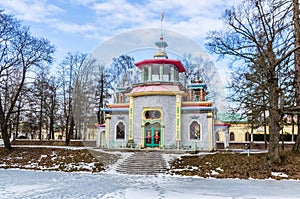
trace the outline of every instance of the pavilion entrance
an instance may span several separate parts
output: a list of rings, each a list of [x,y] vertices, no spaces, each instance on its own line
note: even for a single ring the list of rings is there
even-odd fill
[[[145,147],[148,148],[159,148],[161,139],[161,124],[158,122],[150,123],[152,122],[147,122],[145,125]]]

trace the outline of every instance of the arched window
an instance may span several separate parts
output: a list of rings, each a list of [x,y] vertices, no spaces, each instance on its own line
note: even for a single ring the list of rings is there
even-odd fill
[[[148,110],[150,111],[146,111],[145,114],[145,118],[148,119],[158,119],[162,116],[161,115],[160,111],[156,110]]]
[[[250,136],[249,132],[246,132],[245,135],[245,141],[250,141]]]
[[[125,126],[123,122],[119,122],[116,127],[116,139],[125,139]]]
[[[200,140],[201,138],[201,130],[200,125],[197,121],[193,121],[190,125],[190,129],[189,127],[190,133],[190,139],[196,140],[194,139]]]
[[[233,132],[230,132],[230,141],[234,141],[235,140],[235,136]]]

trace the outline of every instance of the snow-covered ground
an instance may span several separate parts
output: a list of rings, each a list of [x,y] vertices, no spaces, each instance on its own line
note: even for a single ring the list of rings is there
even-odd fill
[[[156,177],[154,176],[137,176],[123,175],[111,173],[100,173],[96,174],[86,173],[74,173],[20,170],[0,170],[0,198],[7,198],[11,199],[16,198],[46,198],[73,198],[71,199],[80,198],[125,199],[168,199],[181,199],[185,198],[194,199],[203,198],[207,199],[240,198],[270,198],[274,199],[285,198],[300,198],[300,192],[298,191],[300,186],[300,181],[284,180],[250,180],[228,179],[208,179],[188,177],[174,177],[166,175]]]

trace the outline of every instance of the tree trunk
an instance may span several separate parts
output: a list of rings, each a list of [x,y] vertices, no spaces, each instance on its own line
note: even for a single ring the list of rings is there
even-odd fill
[[[281,106],[280,108],[281,103],[279,104],[280,89],[278,86],[278,80],[276,72],[276,66],[271,65],[269,69],[270,73],[269,86],[269,102],[270,106],[269,110],[270,118],[270,125],[269,129],[270,137],[269,142],[268,153],[271,163],[276,163],[280,161],[279,146],[280,125],[281,117]],[[276,56],[273,50],[273,44],[270,40],[267,45],[268,59],[270,63],[275,63]]]
[[[278,92],[276,91],[277,86],[275,87],[271,87],[270,94],[270,103],[271,107],[269,111],[270,113],[270,128],[269,126],[270,134],[268,150],[268,154],[271,162],[273,163],[278,162],[280,157],[279,152],[279,141],[280,125],[279,127],[280,119],[280,115],[278,111]]]
[[[8,132],[8,120],[5,119],[5,115],[3,110],[2,108],[2,104],[0,99],[0,124],[2,137],[4,144],[5,148],[9,150],[13,149],[12,148],[10,141],[9,135]]]
[[[40,119],[39,124],[39,140],[42,140],[42,135],[43,121],[42,122],[43,118],[43,100],[42,93],[39,95],[41,95],[40,106],[40,112],[39,121]]]
[[[55,95],[53,96],[51,96],[51,100],[50,113],[49,120],[50,118],[50,128],[49,126],[50,132],[50,139],[53,139],[51,140],[55,139],[54,131],[55,115],[55,108],[56,102]]]
[[[73,115],[72,117],[71,115],[71,120],[70,124],[69,133],[68,132],[69,136],[69,142],[71,138],[74,139],[73,136],[75,124]]]
[[[53,140],[55,138],[54,133],[54,121],[53,116],[50,116],[50,120],[49,129],[50,139]]]
[[[67,117],[67,118],[65,130],[66,137],[65,144],[67,146],[69,146],[70,141],[69,128],[69,118],[70,116]]]
[[[300,104],[300,50],[298,50],[300,49],[296,50],[294,54],[295,74],[295,84],[296,100],[296,104],[299,110]],[[293,15],[294,29],[295,47],[300,45],[300,24],[299,13],[299,1],[297,0],[293,0],[293,9],[294,17]],[[298,130],[297,135],[298,133],[297,139],[293,148],[293,150],[299,152],[300,150],[300,121],[300,114],[298,109],[297,118],[297,122]]]
[[[10,140],[8,133],[8,126],[2,123],[1,126],[2,137],[4,142],[4,145],[6,149],[11,150],[12,148]]]
[[[98,124],[102,124],[104,123],[104,119],[103,112],[101,112],[101,108],[103,107],[103,100],[104,86],[103,71],[101,71],[100,80],[99,79],[100,83],[100,87],[99,91],[100,89],[99,94],[100,94],[99,99],[99,105],[97,115]]]
[[[19,101],[17,108],[17,114],[16,121],[16,125],[15,138],[18,138],[19,137],[18,132],[19,134],[19,125],[20,121],[21,107],[21,102]],[[27,136],[26,137],[27,139]]]

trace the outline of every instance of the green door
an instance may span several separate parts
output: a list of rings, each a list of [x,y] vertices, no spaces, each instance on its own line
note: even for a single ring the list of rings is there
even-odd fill
[[[159,147],[160,143],[161,130],[161,126],[160,123],[157,122],[152,124],[150,123],[146,123],[145,128],[145,146],[150,148]]]

